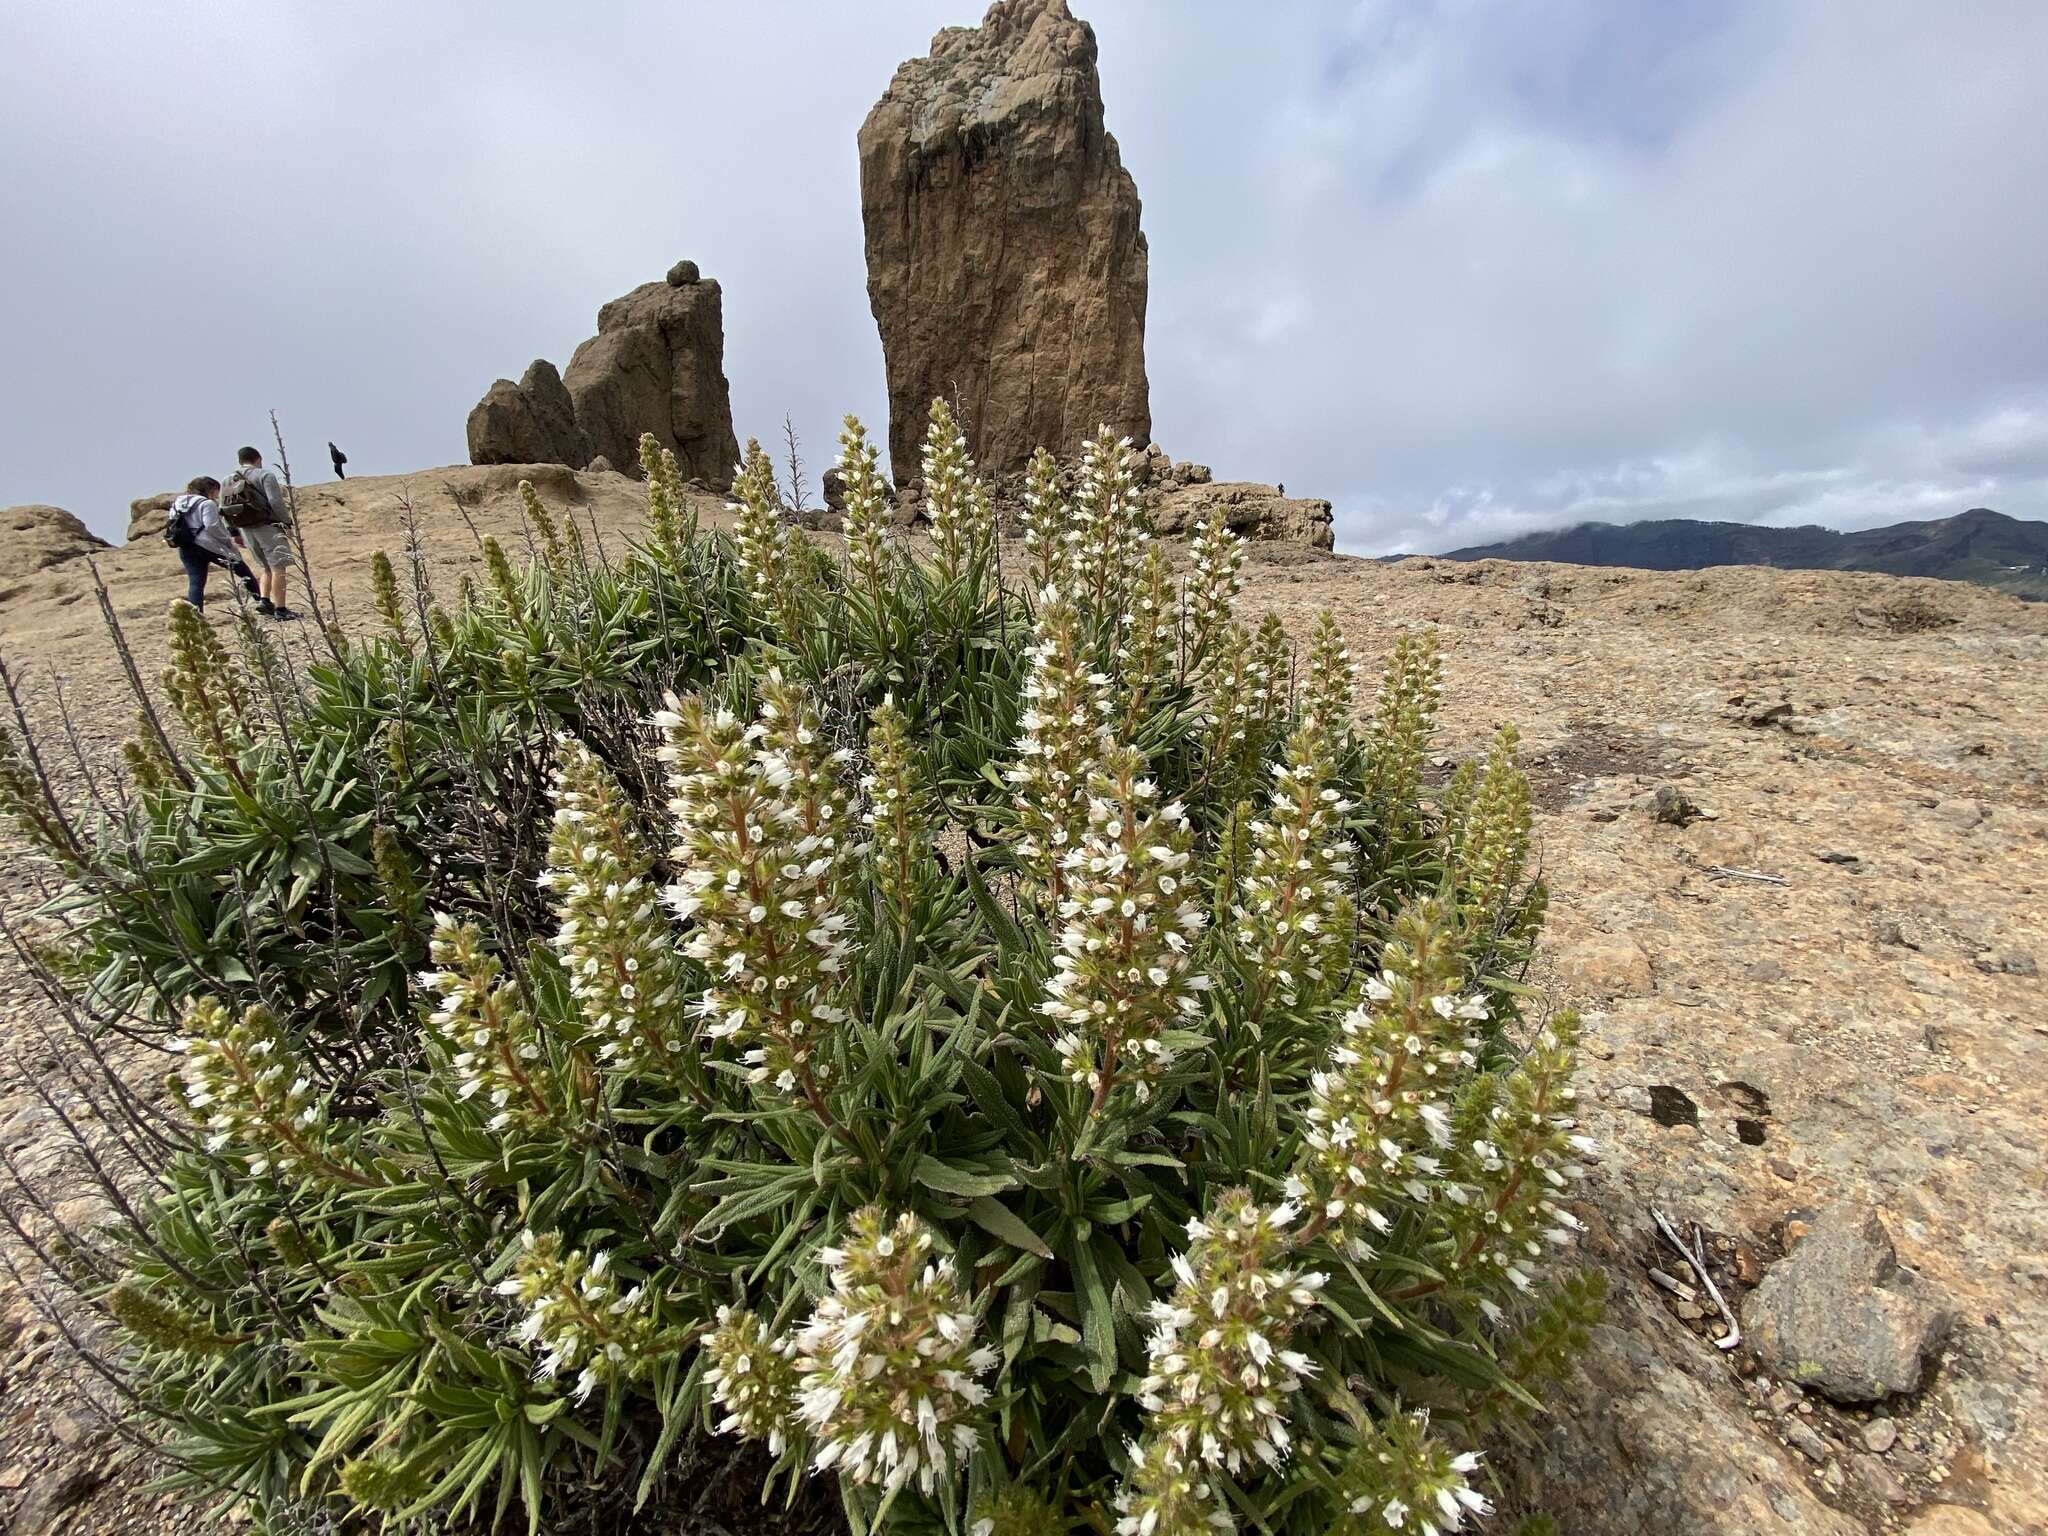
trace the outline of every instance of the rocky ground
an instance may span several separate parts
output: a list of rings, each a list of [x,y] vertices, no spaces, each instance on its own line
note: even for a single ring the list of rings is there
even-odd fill
[[[1537,1497],[1573,1533],[1913,1532],[1925,1536],[2048,1530],[2048,1235],[2048,990],[2048,609],[1952,583],[1739,568],[1684,574],[1417,559],[1385,565],[1259,545],[1248,569],[1246,600],[1297,625],[1331,607],[1361,658],[1377,658],[1404,629],[1435,624],[1446,642],[1442,762],[1479,750],[1501,720],[1521,725],[1553,900],[1538,979],[1590,1019],[1583,1098],[1603,1162],[1588,1192],[1589,1245],[1612,1279],[1611,1310],[1564,1411],[1498,1458],[1511,1490]],[[10,1290],[0,1331],[0,1490],[17,1531],[160,1531],[171,1517],[47,1326]],[[307,491],[305,528],[319,575],[348,616],[364,607],[370,551],[401,545],[400,491],[411,488],[437,578],[450,583],[475,556],[470,528],[511,530],[513,469],[468,467]],[[128,712],[83,560],[0,582],[0,641],[48,722],[62,680],[85,755],[103,759],[126,731]],[[77,1175],[30,1081],[60,1084],[40,1001],[12,967],[0,976],[0,1145],[62,1199]],[[98,558],[147,676],[161,655],[156,618],[183,586],[171,552],[148,540]],[[543,489],[616,539],[638,519],[639,489],[618,476],[553,470]],[[1727,1352],[1715,1300],[1653,1224],[1652,1209],[1689,1235],[1746,1337]],[[20,912],[34,887],[17,859],[3,894]]]

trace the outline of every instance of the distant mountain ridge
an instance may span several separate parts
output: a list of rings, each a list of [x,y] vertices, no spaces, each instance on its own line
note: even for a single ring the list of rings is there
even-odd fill
[[[1529,534],[1507,542],[1458,549],[1442,557],[1455,560],[1498,559],[1628,567],[1667,571],[1730,565],[1756,565],[1787,569],[1863,571],[1970,581],[2003,589],[2032,600],[2048,600],[2048,523],[2016,519],[1984,507],[1955,516],[1847,533],[1814,526],[1784,528],[1682,519],[1654,520],[1622,525],[1590,522],[1563,529]]]

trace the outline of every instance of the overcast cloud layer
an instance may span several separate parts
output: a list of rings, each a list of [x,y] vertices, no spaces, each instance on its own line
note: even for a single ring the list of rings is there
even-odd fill
[[[1448,548],[1577,520],[1689,516],[1858,527],[1985,506],[2048,517],[2048,138],[2040,119],[2048,11],[2038,0],[1553,0],[1545,5],[1072,0],[1099,32],[1110,126],[1139,185],[1151,250],[1150,366],[1156,435],[1174,455],[1335,500],[1340,546],[1363,553]],[[226,466],[278,408],[301,479],[323,479],[329,437],[367,474],[461,461],[464,416],[488,383],[544,355],[563,365],[601,303],[688,255],[725,284],[728,371],[741,434],[770,435],[791,414],[821,468],[840,414],[885,415],[880,349],[865,301],[854,132],[894,67],[942,25],[977,20],[975,0],[611,4],[183,3],[175,6],[15,0],[0,9],[0,295],[0,502],[55,501],[118,539],[129,499]]]

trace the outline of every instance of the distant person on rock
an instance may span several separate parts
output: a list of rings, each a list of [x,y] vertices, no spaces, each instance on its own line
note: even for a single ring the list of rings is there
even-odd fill
[[[212,568],[218,564],[244,583],[252,599],[261,597],[258,582],[242,557],[241,543],[224,519],[215,498],[221,493],[220,482],[207,475],[189,480],[186,492],[175,499],[168,510],[164,537],[177,550],[187,576],[187,601],[203,612],[207,582]]]
[[[238,469],[231,475],[221,496],[221,513],[229,525],[241,532],[254,557],[260,590],[259,611],[282,621],[300,617],[287,604],[287,576],[293,560],[293,529],[283,483],[275,470],[266,467],[258,449],[247,445],[238,451]]]
[[[330,440],[327,445],[332,463],[338,479],[345,479],[345,471],[344,467],[348,461],[347,456]]]

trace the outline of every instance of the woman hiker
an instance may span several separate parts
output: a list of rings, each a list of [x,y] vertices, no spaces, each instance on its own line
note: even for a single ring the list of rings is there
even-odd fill
[[[223,566],[244,583],[252,598],[261,596],[256,578],[242,557],[240,540],[227,525],[214,498],[220,494],[220,482],[209,476],[198,476],[188,482],[187,491],[173,502],[169,510],[175,536],[172,541],[187,575],[187,601],[203,612],[208,575],[214,565]]]

